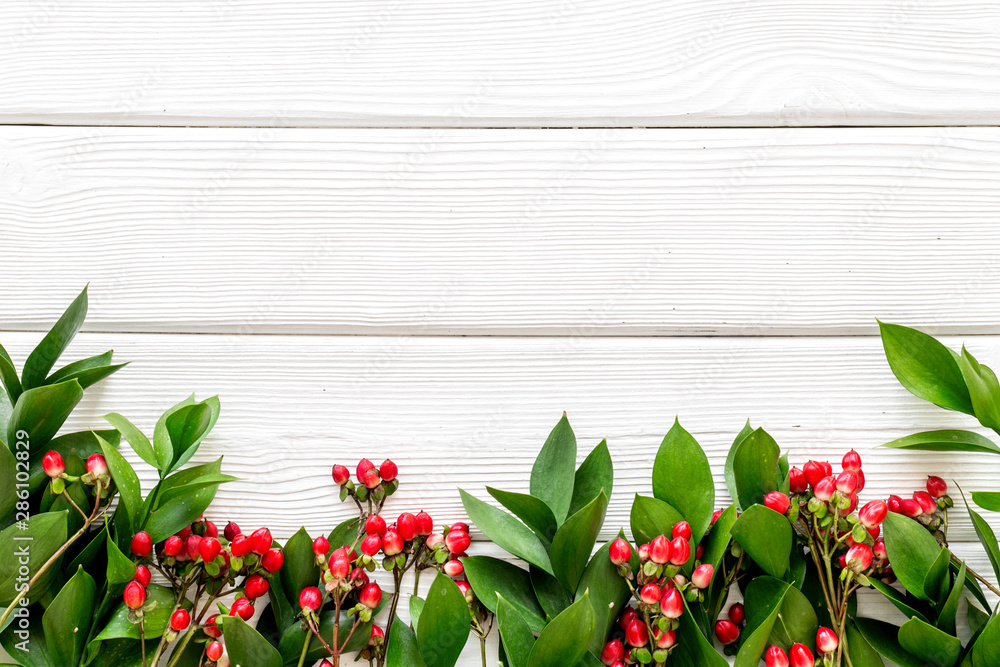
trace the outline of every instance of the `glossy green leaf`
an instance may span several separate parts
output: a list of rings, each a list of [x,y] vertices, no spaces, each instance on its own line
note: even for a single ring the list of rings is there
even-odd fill
[[[503,597],[520,615],[532,631],[539,632],[545,625],[545,612],[535,596],[529,573],[515,565],[499,559],[487,556],[474,556],[461,559],[465,569],[465,574],[477,597],[486,608],[497,614],[498,597]]]
[[[981,424],[1000,432],[1000,387],[996,376],[990,368],[980,364],[963,345],[958,363],[970,395],[975,415]]]
[[[75,379],[85,389],[108,377],[114,373],[128,365],[128,363],[119,364],[76,370],[64,372],[60,371],[51,378],[46,380],[46,385],[66,379]]]
[[[793,643],[804,643],[808,644],[815,639],[819,624],[816,612],[811,603],[802,592],[790,585],[784,593],[781,609],[774,623],[770,637],[770,643],[779,645],[788,650]]]
[[[286,541],[283,549],[284,557],[284,564],[279,573],[285,590],[297,600],[300,592],[305,588],[318,585],[320,571],[315,562],[315,555],[312,549],[313,541],[303,526]]]
[[[974,415],[972,402],[955,353],[929,335],[905,326],[879,322],[883,346],[892,372],[904,387],[913,394],[941,407]]]
[[[137,475],[130,464],[118,451],[105,441],[100,441],[101,447],[113,480],[118,490],[120,501],[129,517],[131,526],[135,527],[141,525],[143,503],[140,483]]]
[[[526,667],[564,667],[568,665],[576,665],[587,651],[587,642],[580,641],[580,637],[589,637],[594,633],[595,621],[592,605],[586,595],[568,607],[551,621],[540,634],[530,652]]]
[[[156,584],[150,584],[147,588],[147,600],[144,621],[144,634],[147,639],[160,637],[166,628],[170,617],[174,609],[174,595],[172,589]],[[128,609],[123,602],[119,602],[110,620],[96,636],[94,642],[112,639],[121,639],[125,638],[139,640],[138,626],[128,621]],[[189,608],[190,604],[186,602],[185,607]]]
[[[865,637],[855,626],[852,622],[848,621],[846,628],[847,640],[847,652],[850,658],[852,667],[886,667],[883,661],[874,647],[869,643]]]
[[[911,603],[912,599],[908,600],[904,594],[895,588],[879,579],[871,578],[870,580],[872,587],[882,593],[886,599],[890,601],[894,606],[908,618],[917,617],[929,622],[928,616],[921,611],[915,608]]]
[[[681,618],[677,632],[677,643],[670,664],[687,667],[728,667],[729,663],[721,654],[716,651],[712,643],[700,630],[689,605],[685,601],[685,612]]]
[[[632,506],[630,516],[630,527],[636,543],[647,543],[660,534],[670,535],[674,525],[683,520],[682,515],[674,508],[667,503],[657,499],[636,494]]]
[[[172,449],[172,457],[166,473],[174,471],[189,459],[196,450],[198,445],[208,432],[211,426],[212,416],[212,410],[205,402],[183,407],[169,416],[166,422],[166,426]]]
[[[533,465],[530,477],[530,494],[544,501],[550,508],[559,524],[566,519],[572,501],[577,450],[576,439],[565,413],[548,437]]]
[[[111,413],[103,416],[124,438],[141,459],[154,468],[158,469],[157,455],[147,437],[133,423],[123,416],[117,413]]]
[[[331,551],[344,546],[350,546],[356,540],[359,526],[359,518],[352,518],[342,522],[335,527],[328,537],[329,542],[331,547]]]
[[[617,566],[612,563],[609,556],[610,542],[608,542],[593,555],[577,587],[575,600],[587,594],[594,609],[595,619],[595,632],[590,643],[590,651],[599,654],[612,627],[631,597],[629,589],[624,578],[619,575]],[[638,556],[633,552],[632,561],[633,567],[638,567]]]
[[[43,628],[47,638],[50,652],[55,663],[69,666],[78,664],[86,643],[93,620],[96,585],[93,578],[80,567],[50,603],[43,616]]]
[[[402,623],[394,623],[386,642],[386,667],[428,667],[422,657],[418,648],[416,635],[409,627]]]
[[[262,636],[239,617],[227,618],[225,625],[225,632],[227,652],[231,663],[235,665],[252,665],[256,667],[282,667],[283,663],[279,652]]]
[[[947,451],[982,452],[1000,454],[1000,447],[987,438],[974,432],[962,430],[939,430],[918,433],[903,437],[885,444],[882,446],[903,449],[910,449],[928,451]]]
[[[49,372],[78,332],[86,317],[88,306],[87,288],[85,287],[32,352],[26,360],[22,374],[21,382],[25,390],[41,386]]]
[[[677,419],[664,438],[654,459],[652,483],[654,497],[667,503],[679,511],[691,526],[693,536],[697,542],[707,531],[715,507],[715,492],[714,481],[708,459],[702,448],[695,438],[679,424]]]
[[[732,504],[724,510],[710,530],[708,537],[704,541],[704,550],[701,562],[712,565],[714,570],[718,570],[722,559],[729,550],[732,538],[731,530],[737,519],[736,505]]]
[[[112,585],[122,585],[126,584],[134,578],[137,570],[136,565],[131,559],[122,552],[111,538],[109,533],[106,531],[102,531],[105,536],[105,541],[107,558],[106,577],[108,583]]]
[[[572,516],[589,503],[602,491],[609,500],[612,496],[613,484],[613,464],[606,440],[603,440],[598,446],[594,448],[577,470],[575,474],[573,494],[568,516]]]
[[[736,453],[740,445],[745,438],[755,431],[748,420],[736,437],[728,453],[724,468],[724,478],[731,498],[735,501],[738,499],[738,494],[733,467]]]
[[[981,508],[989,511],[1000,512],[1000,492],[973,492],[972,495],[973,502]]]
[[[773,438],[762,429],[758,428],[741,442],[734,456],[733,470],[738,497],[739,506],[746,510],[753,505],[763,503],[764,495],[778,488],[778,460],[780,456],[780,450]]]
[[[0,644],[11,658],[24,667],[65,667],[64,663],[57,663],[51,655],[42,621],[43,613],[41,605],[33,605],[27,609],[28,635],[26,643],[23,637],[14,633],[21,628],[8,626],[0,635]]]
[[[898,637],[900,645],[912,655],[923,659],[926,663],[939,667],[953,667],[958,660],[962,647],[960,640],[918,619],[910,619],[900,626]]]
[[[567,608],[573,600],[570,593],[564,589],[555,577],[533,566],[529,566],[529,574],[533,590],[540,605],[549,619],[553,618]]]
[[[161,492],[157,499],[157,505],[162,506],[177,498],[208,487],[217,487],[225,483],[229,483],[235,481],[239,481],[239,478],[229,475],[218,473],[207,473],[182,486],[172,486]]]
[[[0,346],[0,382],[3,383],[11,405],[14,405],[22,392],[22,387],[15,367],[11,358],[1,344]]]
[[[33,515],[26,521],[13,524],[0,533],[0,554],[8,554],[0,560],[0,606],[6,608],[17,594],[19,588],[17,579],[23,551],[28,551],[27,569],[32,576],[36,575],[42,565],[54,555],[67,539],[67,511],[42,513]],[[43,596],[59,569],[57,565],[50,568],[42,575],[31,589],[33,600]]]
[[[608,500],[603,491],[587,505],[578,512],[567,519],[557,531],[550,550],[550,556],[553,573],[567,591],[575,591],[589,560],[599,533],[604,521]]]
[[[775,580],[759,582],[755,579],[750,585],[757,584],[758,598],[748,609],[747,626],[743,634],[745,638],[741,644],[735,660],[734,667],[757,667],[765,650],[768,646],[774,625],[780,612],[785,593],[791,588],[788,584]]]
[[[557,522],[551,510],[545,502],[540,499],[530,495],[505,491],[486,486],[488,493],[520,519],[540,537],[550,543],[556,532]]]
[[[527,667],[530,653],[535,641],[531,628],[515,608],[502,597],[498,599],[496,615],[499,631],[502,638],[505,652],[508,657],[511,667]]]
[[[743,548],[747,554],[766,572],[775,578],[783,578],[788,569],[793,538],[791,525],[786,517],[762,505],[752,505],[736,521],[731,530],[732,536]]]
[[[995,614],[984,628],[972,647],[973,667],[993,667],[1000,664],[1000,615]]]
[[[855,621],[857,629],[874,649],[883,657],[902,667],[926,667],[926,663],[908,652],[900,645],[897,637],[899,629],[896,625],[882,621],[868,618],[856,618]]]
[[[943,602],[949,590],[951,553],[947,548],[941,547],[936,558],[925,574],[922,588],[933,603]]]
[[[964,494],[959,486],[960,492],[977,535],[988,556],[998,581],[1000,581],[1000,550],[995,533],[990,526],[982,517],[969,506]]]
[[[18,433],[27,433],[32,449],[44,452],[45,445],[53,438],[82,398],[84,389],[74,379],[63,383],[35,388],[24,391],[13,408],[8,425],[7,441],[12,450],[17,441],[23,439],[18,437]]]
[[[553,573],[552,566],[544,545],[530,529],[509,515],[459,489],[466,513],[475,525],[498,546],[549,573]]]
[[[468,639],[470,632],[470,619],[468,607],[464,596],[452,579],[443,574],[437,574],[426,596],[424,610],[420,617],[416,632],[419,651],[428,667],[454,667]]]
[[[924,578],[926,573],[932,566],[940,551],[940,547],[932,535],[919,523],[902,515],[890,512],[883,524],[883,533],[886,549],[895,574],[905,589],[920,599],[936,603],[924,590]]]
[[[952,635],[956,634],[956,622],[958,609],[962,596],[965,579],[967,575],[967,566],[963,560],[950,592],[938,611],[938,618],[936,624],[938,628]]]
[[[152,510],[149,513],[145,528],[150,534],[154,543],[161,541],[174,534],[203,514],[214,498],[218,488],[217,483],[195,491],[176,497]]]
[[[0,484],[0,522],[12,512],[18,500],[18,494],[15,482],[16,468],[16,461],[12,452],[6,446],[0,446],[0,480],[3,480],[3,484]]]
[[[416,627],[419,623],[419,619],[425,605],[425,600],[416,595],[411,595],[408,602],[411,622],[411,627]]]

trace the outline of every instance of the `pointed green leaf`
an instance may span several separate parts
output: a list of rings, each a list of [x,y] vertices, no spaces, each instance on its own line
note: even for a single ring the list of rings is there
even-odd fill
[[[150,584],[147,588],[147,607],[144,618],[144,634],[147,639],[160,637],[166,628],[170,617],[174,609],[174,594],[172,589],[156,584]],[[115,612],[105,626],[92,641],[92,645],[96,642],[112,639],[139,639],[139,633],[138,626],[128,621],[128,609],[123,602],[118,602]],[[185,603],[185,608],[190,609],[190,603]]]
[[[63,383],[30,389],[23,392],[14,406],[8,424],[7,441],[12,449],[19,439],[17,434],[23,431],[27,433],[33,450],[40,450],[44,455],[44,447],[55,435],[82,398],[83,390],[75,379]]]
[[[753,505],[743,512],[733,525],[731,532],[733,537],[753,560],[766,572],[776,578],[783,578],[788,568],[793,538],[791,525],[786,517],[762,505]]]
[[[488,556],[462,557],[466,576],[478,600],[490,611],[497,613],[498,598],[502,597],[515,608],[532,631],[539,632],[546,625],[545,614],[534,593],[529,573],[513,564]]]
[[[736,453],[742,441],[754,431],[748,419],[744,426],[736,437],[728,453],[724,468],[724,476],[728,491],[734,502],[738,500],[738,494],[733,467]]]
[[[421,613],[416,633],[419,652],[428,667],[454,667],[468,639],[470,632],[470,619],[468,606],[463,594],[452,580],[444,574],[437,574],[428,592],[424,606],[425,613]]]
[[[132,467],[120,453],[108,443],[101,438],[100,443],[112,477],[117,487],[121,503],[124,507],[130,519],[130,525],[134,527],[141,525],[142,508],[143,504],[139,479]],[[138,532],[134,528],[132,532]]]
[[[780,454],[780,449],[772,437],[759,427],[741,442],[734,456],[733,469],[740,507],[747,509],[754,504],[762,504],[765,494],[778,489],[778,461]]]
[[[963,345],[958,363],[970,394],[975,416],[985,426],[1000,431],[1000,386],[995,375],[989,367],[979,364]]]
[[[978,513],[971,509],[960,487],[959,489],[977,535],[987,553],[997,579],[1000,580],[1000,550],[995,533],[987,522]],[[893,565],[895,571],[895,563]]]
[[[924,576],[923,589],[933,603],[943,602],[947,594],[950,577],[950,568],[951,552],[945,547],[941,547],[937,556]]]
[[[718,570],[722,559],[729,550],[732,537],[731,530],[737,519],[736,504],[732,504],[724,510],[712,527],[706,540],[701,562],[712,565],[713,569]]]
[[[547,572],[552,575],[552,565],[544,546],[529,528],[509,515],[459,489],[463,505],[469,517],[478,528],[498,546]]]
[[[283,663],[279,652],[261,635],[238,616],[226,619],[225,628],[225,633],[227,652],[232,664],[237,665],[252,665],[256,667],[282,667]]]
[[[18,398],[22,392],[22,387],[12,360],[1,344],[0,346],[0,382],[3,383],[11,405],[16,404]]]
[[[418,648],[416,635],[409,627],[402,623],[394,623],[386,642],[386,666],[428,667],[422,657]]]
[[[981,508],[989,511],[1000,512],[1000,493],[996,492],[973,492],[972,495],[973,502]]]
[[[674,525],[683,520],[681,514],[669,504],[655,498],[647,497],[636,494],[630,513],[630,527],[634,538],[637,543],[647,543],[660,534],[670,535]]]
[[[284,564],[279,572],[285,590],[297,600],[300,592],[305,588],[316,585],[320,577],[320,571],[315,561],[315,555],[312,549],[313,541],[303,526],[286,542],[283,549],[284,557]]]
[[[924,577],[940,553],[940,546],[931,534],[919,523],[900,514],[889,513],[883,525],[883,533],[887,552],[895,574],[905,589],[920,599],[936,603],[924,590]]]
[[[926,663],[939,667],[953,667],[958,660],[962,647],[960,640],[918,619],[913,618],[904,623],[900,628],[898,634],[899,644],[911,655],[922,658]]]
[[[902,667],[926,667],[926,663],[908,652],[899,644],[898,637],[899,628],[891,623],[868,618],[855,618],[857,628],[872,647],[883,657]]]
[[[554,618],[567,608],[573,600],[569,592],[564,589],[555,577],[533,566],[529,566],[529,574],[533,590],[540,605],[549,619]]]
[[[25,363],[21,381],[25,390],[41,386],[49,372],[77,333],[85,320],[88,307],[87,289],[86,286],[29,356]]]
[[[141,459],[154,468],[158,468],[157,456],[152,445],[146,436],[133,423],[123,416],[117,413],[111,413],[103,416],[115,429],[119,431],[132,448]]]
[[[1000,615],[994,614],[973,645],[972,654],[974,667],[991,667],[995,665],[1000,665]]]
[[[559,524],[565,520],[572,502],[577,448],[575,436],[565,413],[550,434],[538,455],[532,469],[530,477],[530,494],[544,501],[550,508]]]
[[[67,539],[67,511],[33,514],[27,521],[27,529],[16,523],[0,532],[0,553],[9,555],[0,559],[0,606],[6,608],[14,598],[19,590],[18,578],[20,568],[25,564],[20,562],[21,556],[14,557],[26,544],[30,544],[27,567],[28,573],[33,577],[46,562],[54,555]],[[41,598],[60,569],[56,567],[50,567],[31,589],[33,599]]]
[[[569,517],[558,530],[553,540],[550,555],[553,573],[567,591],[575,591],[590,558],[596,540],[604,521],[608,499],[602,491],[587,505],[577,513]]]
[[[82,655],[93,620],[96,585],[93,578],[80,567],[51,602],[43,615],[43,628],[46,635],[51,641],[47,642],[55,664],[71,666],[78,664]]]
[[[191,457],[196,450],[198,445],[208,432],[212,417],[212,411],[205,402],[184,407],[170,415],[166,422],[166,426],[172,449],[171,463],[167,469],[168,473],[177,469]]]
[[[500,634],[503,640],[504,648],[510,662],[510,667],[527,667],[530,653],[535,641],[531,629],[515,608],[500,596],[497,606],[497,620]]]
[[[625,580],[618,572],[618,568],[610,561],[609,552],[611,542],[607,542],[592,557],[577,587],[575,598],[578,599],[587,593],[591,602],[595,617],[595,632],[590,643],[590,651],[596,654],[600,653],[612,628],[631,597],[630,592]],[[638,568],[638,556],[633,552],[632,563],[634,568]]]
[[[540,634],[530,652],[527,667],[565,667],[569,665],[576,665],[587,651],[587,643],[578,639],[591,636],[594,632],[595,620],[592,606],[586,594],[567,608],[550,622]]]
[[[950,592],[944,603],[939,610],[936,624],[938,628],[952,635],[956,634],[956,622],[959,603],[961,601],[964,584],[967,573],[967,566],[963,560]]]
[[[613,464],[606,440],[602,440],[600,444],[594,448],[575,473],[573,495],[568,515],[576,514],[581,508],[589,503],[603,490],[608,499],[612,497],[613,483]]]
[[[687,667],[728,667],[729,663],[723,656],[716,651],[712,643],[700,630],[689,605],[685,601],[685,610],[677,630],[677,643],[670,664]]]
[[[849,656],[852,667],[885,667],[885,663],[879,656],[879,654],[872,645],[868,642],[863,634],[855,627],[854,623],[849,620],[846,626],[847,652]]]
[[[676,421],[661,443],[653,464],[652,484],[654,497],[669,504],[680,512],[690,525],[695,541],[699,541],[708,529],[714,509],[715,501],[714,481],[707,456],[695,438]]]
[[[911,605],[912,598],[908,599],[904,594],[892,586],[879,579],[871,578],[870,581],[873,587],[884,595],[883,596],[908,618],[917,617],[928,622],[928,616]]]
[[[108,583],[114,586],[127,584],[135,577],[137,569],[136,564],[127,556],[122,552],[111,538],[107,530],[103,530],[105,541],[107,557],[106,578]]]
[[[905,326],[879,322],[882,341],[887,360],[894,375],[906,389],[915,395],[941,407],[969,414],[974,414],[971,398],[958,363],[957,355],[930,335]]]
[[[70,379],[76,379],[81,387],[85,389],[108,377],[128,365],[128,362],[120,364],[93,366],[88,365],[106,356],[110,359],[111,351],[103,355],[75,362],[58,371],[45,380],[45,384],[52,384]]]
[[[486,489],[488,493],[520,519],[541,538],[550,543],[556,532],[557,522],[550,508],[540,499],[530,495],[510,492],[497,489],[487,486]]]
[[[928,451],[947,451],[982,452],[1000,454],[1000,447],[984,436],[970,431],[960,430],[939,430],[919,433],[903,437],[885,444],[882,446],[903,449],[910,449]]]
[[[747,627],[744,633],[747,637],[741,644],[735,660],[734,667],[757,667],[768,644],[783,601],[785,592],[792,587],[782,582],[777,582],[778,586],[773,593],[762,599],[752,608],[747,620]]]
[[[411,621],[411,627],[416,627],[419,623],[419,618],[425,605],[425,600],[416,595],[411,595],[408,603]]]

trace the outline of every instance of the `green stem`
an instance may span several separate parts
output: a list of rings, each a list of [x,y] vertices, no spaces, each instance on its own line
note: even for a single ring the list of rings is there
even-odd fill
[[[482,667],[488,667],[487,664],[486,641],[484,636],[480,638],[481,649]]]
[[[303,645],[298,662],[298,667],[304,667],[306,658],[312,638],[311,633],[306,633],[305,639]]]
[[[177,664],[187,645],[190,641],[196,630],[196,626],[192,625],[181,640],[176,646],[167,667],[175,667]]]

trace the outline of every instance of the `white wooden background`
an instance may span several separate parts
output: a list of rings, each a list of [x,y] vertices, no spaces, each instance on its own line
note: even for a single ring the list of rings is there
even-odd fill
[[[883,358],[874,317],[923,327],[1000,365],[1000,4],[957,0],[684,0],[322,1],[312,0],[6,0],[0,9],[0,334],[19,361],[86,282],[91,284],[91,316],[71,352],[77,357],[110,349],[133,364],[88,394],[72,426],[97,426],[114,409],[150,430],[159,412],[191,392],[222,395],[223,417],[196,460],[226,456],[225,468],[244,479],[221,489],[210,516],[250,527],[265,523],[285,538],[301,525],[318,534],[348,514],[333,496],[328,466],[389,455],[399,463],[404,485],[392,509],[426,509],[442,522],[462,519],[456,484],[483,497],[485,483],[524,491],[533,456],[564,409],[568,412],[583,455],[606,436],[618,469],[605,537],[626,523],[632,494],[649,491],[651,457],[676,414],[705,447],[719,472],[731,439],[747,418],[771,431],[796,463],[855,447],[867,461],[868,499],[917,489],[928,472],[959,480],[967,489],[997,488],[1000,461],[990,457],[898,453],[875,446],[920,429],[973,426],[970,419],[928,406],[898,387]],[[954,548],[984,573],[990,569],[966,518],[953,513]],[[870,595],[863,603],[873,616],[896,613]],[[462,667],[480,664],[471,643]],[[498,551],[478,541],[474,553]]]

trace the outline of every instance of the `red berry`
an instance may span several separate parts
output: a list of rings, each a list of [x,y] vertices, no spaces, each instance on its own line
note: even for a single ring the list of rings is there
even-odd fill
[[[244,594],[248,599],[253,600],[260,598],[268,592],[269,588],[269,582],[262,576],[258,574],[254,574],[246,579],[244,586]]]
[[[880,526],[887,516],[888,510],[886,503],[880,500],[867,502],[858,513],[858,517],[861,524],[868,528]]]
[[[332,477],[335,483],[339,486],[344,486],[350,478],[350,472],[348,468],[342,465],[334,465],[332,469]]]
[[[846,555],[848,567],[855,572],[860,573],[868,569],[871,565],[873,558],[873,553],[870,547],[865,544],[856,544],[848,550]]]
[[[606,644],[603,649],[600,658],[603,665],[610,667],[614,662],[624,660],[625,654],[624,645],[620,639],[613,639]]]
[[[144,558],[150,555],[152,548],[152,542],[149,533],[141,530],[140,532],[136,533],[131,542],[131,550],[132,554],[140,558]]]
[[[662,631],[657,626],[654,630],[654,642],[657,648],[663,649],[667,649],[673,646],[676,642],[676,636],[675,631]]]
[[[326,537],[320,536],[313,541],[312,549],[315,555],[318,556],[324,556],[330,551],[330,544]]]
[[[372,582],[366,585],[361,591],[359,595],[359,602],[364,606],[370,609],[376,609],[382,600],[382,593],[381,589],[377,583]]]
[[[875,540],[873,548],[873,555],[877,558],[883,560],[887,559],[887,552],[885,546],[884,539],[881,537]]]
[[[658,535],[649,543],[649,559],[658,564],[664,564],[669,563],[672,555],[672,545],[669,539],[664,535]]]
[[[229,616],[233,617],[238,616],[245,621],[249,620],[253,615],[255,610],[250,600],[244,597],[236,599],[230,609]]]
[[[847,514],[852,514],[857,507],[858,503],[858,497],[857,493],[853,492],[849,494],[848,493],[849,505],[846,511]]]
[[[426,537],[426,544],[429,548],[433,548],[439,545],[444,544],[445,540],[444,535],[440,533],[432,533]]]
[[[820,627],[817,632],[816,645],[817,651],[821,654],[826,654],[831,653],[837,649],[839,645],[839,639],[837,635],[832,629],[825,627]]]
[[[468,602],[475,598],[470,585],[466,580],[464,580],[457,580],[454,582]]]
[[[222,633],[216,624],[216,620],[218,617],[218,613],[209,617],[205,622],[203,629],[206,635],[213,638],[217,638],[222,636]]]
[[[248,538],[241,534],[233,538],[230,545],[230,550],[233,557],[243,557],[250,553],[251,549],[250,542]]]
[[[692,539],[692,530],[690,524],[686,521],[681,521],[674,525],[672,532],[672,538],[682,537],[686,540]]]
[[[765,653],[765,667],[789,667],[789,660],[785,652],[781,647],[772,644]]]
[[[401,513],[398,518],[396,524],[398,532],[403,541],[410,542],[416,535],[416,522],[414,514],[408,513]]]
[[[621,538],[616,538],[611,544],[609,548],[609,556],[612,563],[616,565],[622,565],[631,561],[631,547],[627,541]]]
[[[133,579],[139,583],[145,588],[150,584],[151,578],[151,574],[148,568],[144,565],[139,564],[136,568],[136,573],[133,578]]]
[[[451,577],[457,577],[463,574],[464,570],[464,567],[460,561],[452,559],[453,560],[446,561],[442,568],[445,574]]]
[[[357,465],[356,472],[357,478],[360,483],[364,484],[364,477],[366,473],[370,470],[375,468],[374,464],[370,460],[366,459],[361,459]]]
[[[764,502],[765,506],[780,514],[785,514],[788,510],[790,506],[790,500],[787,495],[779,491],[773,491],[765,495]]]
[[[450,553],[458,553],[465,552],[471,544],[471,539],[467,532],[459,530],[452,529],[445,538],[445,543]]]
[[[654,583],[648,583],[640,589],[639,596],[643,603],[650,605],[656,604],[659,601],[661,592],[659,587]]]
[[[916,518],[924,513],[922,508],[920,502],[915,499],[902,499],[899,503],[899,511],[906,516],[912,518]]]
[[[823,477],[814,487],[815,497],[822,501],[826,502],[830,500],[836,490],[836,480],[832,477]]]
[[[665,617],[672,619],[680,618],[684,612],[684,603],[682,594],[675,588],[669,588],[663,592],[660,601],[660,610]]]
[[[858,484],[856,490],[859,493],[863,491],[866,485],[865,475],[864,471],[859,469],[857,472],[858,480]]]
[[[396,531],[388,530],[382,540],[382,551],[387,556],[393,556],[403,551],[404,547],[404,543],[402,538]]]
[[[227,541],[232,542],[235,537],[242,534],[239,525],[231,521],[227,523],[224,529],[224,536]]]
[[[362,553],[367,556],[374,556],[382,549],[382,540],[376,533],[368,536],[362,541],[360,548]]]
[[[369,645],[381,645],[384,641],[384,633],[382,629],[377,625],[373,624],[371,630],[369,641]]]
[[[363,483],[366,488],[371,489],[378,487],[381,482],[377,469],[372,468],[364,473],[363,479]]]
[[[635,620],[638,616],[636,609],[632,607],[626,607],[620,616],[618,623],[622,631],[626,630],[633,620]]]
[[[803,467],[803,473],[809,486],[815,487],[827,474],[825,471],[825,467],[821,463],[814,461],[808,461]]]
[[[893,495],[888,498],[886,502],[887,506],[889,512],[896,513],[901,513],[901,509],[900,504],[903,499],[899,496]]]
[[[398,474],[398,467],[393,461],[386,459],[379,468],[379,474],[384,481],[391,481],[395,480]]]
[[[682,538],[676,538],[671,543],[671,548],[670,563],[678,566],[686,564],[691,556],[691,547],[689,542]]]
[[[133,580],[126,585],[123,595],[123,599],[126,605],[131,609],[136,610],[141,608],[145,602],[146,598],[146,591],[144,586],[137,581]]]
[[[842,460],[842,469],[846,471],[857,471],[861,469],[862,463],[860,455],[852,449],[851,451],[845,454]]]
[[[204,530],[203,537],[207,537],[218,538],[218,534],[219,534],[217,526],[211,521],[206,520],[204,523]]]
[[[808,482],[802,470],[793,467],[789,471],[789,480],[790,492],[794,494],[801,494],[806,492],[809,486]]]
[[[351,565],[346,555],[342,553],[338,553],[331,558],[329,566],[331,575],[336,579],[346,579],[351,572]]]
[[[467,523],[461,522],[456,522],[450,526],[450,530],[453,531],[470,532],[470,527]]]
[[[422,536],[427,536],[434,532],[434,525],[432,517],[428,513],[421,511],[415,516],[416,534]]]
[[[186,540],[191,534],[191,525],[186,526],[177,533],[177,536],[181,538],[182,540]]]
[[[691,581],[694,586],[699,589],[705,589],[710,585],[714,574],[714,569],[712,565],[708,564],[703,564],[695,568],[691,576]]]
[[[190,615],[188,611],[184,609],[178,609],[171,615],[170,624],[171,629],[177,632],[185,630],[190,625]]]
[[[250,548],[253,553],[260,555],[264,555],[271,547],[273,540],[271,533],[267,528],[260,528],[253,532],[249,537]]]
[[[626,630],[626,640],[632,647],[644,647],[648,642],[648,630],[646,624],[637,619],[631,622]]]
[[[813,667],[815,660],[812,653],[808,647],[800,643],[796,643],[791,646],[789,653],[791,663],[791,667]]]
[[[385,534],[387,528],[385,520],[379,515],[375,514],[370,516],[369,516],[365,523],[365,531],[367,535],[376,535],[381,536]]]
[[[177,556],[184,547],[184,541],[179,537],[177,535],[168,537],[164,543],[163,552],[165,556]]]
[[[188,536],[185,542],[185,550],[188,557],[192,560],[194,560],[198,558],[200,554],[200,549],[202,538],[198,535],[192,534]]]
[[[315,611],[319,609],[322,603],[322,595],[320,591],[317,587],[306,587],[300,593],[299,600],[299,604],[302,609],[308,609]]]
[[[87,472],[95,476],[103,475],[108,473],[108,467],[105,458],[99,454],[93,454],[87,459],[86,464]]]
[[[637,554],[639,558],[640,562],[644,563],[650,560],[650,546],[647,542],[647,544],[642,544],[637,547]]]
[[[207,563],[214,561],[221,551],[221,544],[215,537],[206,537],[201,540],[199,552],[203,561]]]
[[[918,502],[923,513],[928,514],[934,513],[937,509],[937,504],[933,497],[927,491],[918,491],[913,494],[913,499]]]
[[[369,579],[367,572],[360,568],[354,568],[350,575],[350,580],[356,588],[362,588],[368,585]]]
[[[60,477],[65,471],[65,464],[61,455],[57,451],[50,450],[43,456],[42,463],[43,470],[47,476],[53,478]]]
[[[738,602],[729,607],[728,614],[729,619],[736,625],[741,625],[745,619],[745,609],[743,604]]]
[[[720,643],[727,645],[733,643],[739,638],[740,632],[739,628],[731,621],[723,619],[718,621],[715,626],[715,634]]]
[[[221,643],[217,641],[213,641],[206,646],[206,655],[210,661],[217,661],[223,656],[223,647]]]
[[[277,548],[271,549],[261,557],[261,564],[264,569],[271,573],[277,572],[283,565],[284,559],[283,552]]]
[[[927,492],[935,499],[943,497],[947,494],[947,484],[941,477],[933,476],[929,476],[926,484]]]
[[[858,477],[856,472],[852,470],[846,470],[836,476],[836,486],[837,490],[844,494],[849,494],[854,492],[857,490],[858,482]]]

